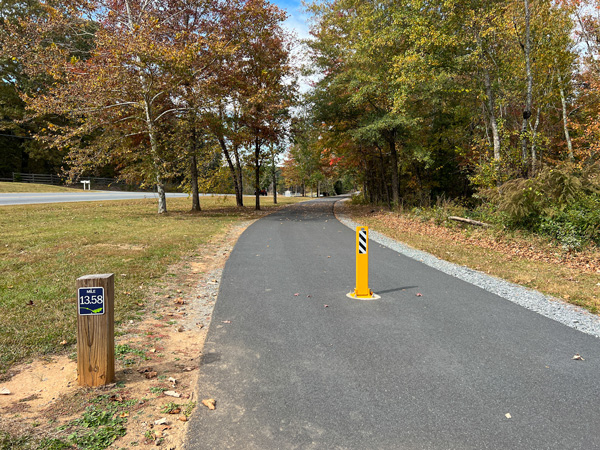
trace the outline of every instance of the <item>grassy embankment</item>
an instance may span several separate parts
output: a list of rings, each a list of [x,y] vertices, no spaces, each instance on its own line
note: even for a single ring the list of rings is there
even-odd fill
[[[600,313],[600,249],[590,248],[581,252],[569,252],[547,239],[528,233],[509,232],[496,228],[479,228],[446,220],[443,224],[436,224],[433,219],[405,213],[391,212],[369,206],[348,205],[345,210],[353,219],[362,225],[370,227],[388,236],[403,242],[414,248],[425,251],[445,260],[472,268],[509,281],[535,289],[552,296],[583,307],[596,314]]]
[[[0,376],[14,363],[32,357],[64,351],[76,342],[76,306],[75,279],[86,274],[115,273],[115,319],[117,323],[137,318],[145,293],[150,292],[153,281],[165,275],[168,266],[183,256],[202,252],[202,245],[212,237],[224,232],[231,222],[259,217],[273,208],[272,198],[262,197],[260,203],[266,207],[258,214],[253,211],[253,198],[246,198],[247,208],[235,208],[234,197],[202,197],[201,201],[202,213],[189,213],[191,202],[188,198],[168,199],[169,214],[156,215],[156,201],[152,199],[108,202],[47,204],[0,207],[0,332]],[[279,204],[296,203],[298,199],[281,197]]]
[[[72,192],[78,189],[59,186],[41,184],[25,183],[7,182],[0,182],[0,193],[35,193],[58,192]]]

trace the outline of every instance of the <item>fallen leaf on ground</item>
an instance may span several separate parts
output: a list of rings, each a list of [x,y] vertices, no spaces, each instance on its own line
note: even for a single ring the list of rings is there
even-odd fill
[[[571,358],[574,360],[579,360],[584,361],[584,359],[580,354],[576,354]]]
[[[149,350],[151,353],[156,353],[157,350],[154,348]]]
[[[151,367],[144,367],[146,368],[142,368],[138,369],[138,373],[142,374],[148,372],[152,372],[153,370],[153,368]]]
[[[144,374],[146,378],[147,379],[151,379],[157,377],[157,372],[153,371],[151,372],[145,372]]]
[[[34,306],[34,302],[32,300],[28,300],[30,301],[26,304],[29,306]]]
[[[9,395],[11,394],[10,390],[7,389],[7,388],[4,388],[0,389],[0,395]]]
[[[230,324],[233,323],[229,320],[224,320],[226,321],[222,321],[222,323],[226,324]]]
[[[183,422],[187,422],[188,419],[187,416],[183,415],[181,415],[178,417],[178,421],[179,420]]]
[[[300,294],[299,293],[295,293],[294,296],[299,296]]]
[[[118,416],[121,418],[125,418],[129,416],[129,413],[125,412],[122,413]]]
[[[177,293],[182,293],[182,290],[181,289],[177,289]]]
[[[181,304],[181,305],[185,304],[185,300],[181,297],[179,297],[174,300],[175,305],[176,304]]]
[[[188,372],[196,369],[196,367],[185,367],[183,370],[183,372]]]
[[[65,340],[64,340],[60,342],[60,345],[64,345],[63,346],[68,344],[69,343]]]
[[[216,407],[216,400],[214,399],[204,399],[203,401],[202,399],[202,404],[211,410],[214,410]]]
[[[167,420],[166,418],[162,418],[155,421],[154,420],[154,425],[163,425],[167,424]]]
[[[173,397],[178,398],[182,397],[181,396],[181,394],[174,391],[166,391],[165,390],[164,395]]]
[[[505,417],[509,419],[513,418],[512,417],[510,413],[506,413],[508,414],[505,414]]]
[[[171,377],[169,377],[168,380],[170,383],[175,384],[177,383],[177,380],[175,378]]]
[[[112,394],[109,398],[111,401],[122,402],[125,400],[121,394]]]
[[[416,296],[418,297],[422,297],[422,294],[421,293],[417,293]]]
[[[179,414],[181,412],[181,408],[174,408],[173,410],[169,411],[169,414]]]

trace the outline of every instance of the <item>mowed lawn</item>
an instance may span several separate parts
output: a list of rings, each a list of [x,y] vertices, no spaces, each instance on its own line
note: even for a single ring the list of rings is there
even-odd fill
[[[76,341],[76,279],[84,274],[115,273],[115,319],[117,323],[135,318],[146,293],[152,288],[152,281],[164,275],[169,265],[186,255],[193,255],[202,252],[202,245],[216,235],[225,232],[231,222],[258,217],[253,210],[254,198],[245,198],[247,208],[236,208],[234,197],[202,197],[201,201],[202,213],[190,213],[191,200],[186,198],[168,199],[169,214],[161,215],[156,214],[156,201],[152,199],[80,203],[65,203],[0,207],[0,375],[13,364],[26,358],[60,351]],[[265,211],[272,207],[272,198],[261,197]],[[280,204],[295,202],[299,199],[281,198]]]
[[[73,192],[80,189],[71,188],[60,186],[40,184],[27,183],[5,182],[0,182],[0,193],[35,193],[58,192]]]

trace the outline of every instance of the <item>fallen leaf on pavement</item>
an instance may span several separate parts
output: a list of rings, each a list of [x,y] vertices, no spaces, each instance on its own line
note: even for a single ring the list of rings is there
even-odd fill
[[[294,296],[299,296],[300,294],[299,293],[295,293]]]
[[[422,297],[422,294],[421,293],[417,293],[416,296],[418,297]]]
[[[579,360],[584,361],[584,359],[580,354],[576,354],[571,358],[574,360]]]
[[[204,399],[206,400],[202,400],[202,404],[211,410],[214,410],[216,407],[216,400],[214,399]]]
[[[222,323],[226,324],[230,324],[233,323],[229,320],[224,320],[226,321],[222,321]]]
[[[510,413],[506,413],[508,414],[505,414],[505,416],[507,419],[511,419],[512,417]]]

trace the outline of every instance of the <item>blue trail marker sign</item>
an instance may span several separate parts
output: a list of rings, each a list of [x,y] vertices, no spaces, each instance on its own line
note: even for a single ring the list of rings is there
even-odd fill
[[[85,287],[78,289],[78,303],[79,315],[101,315],[105,313],[105,302],[104,287]]]

